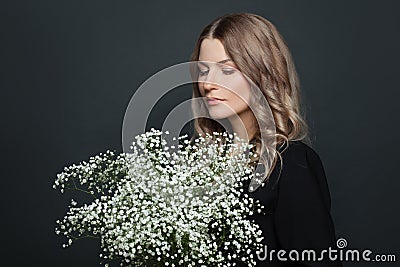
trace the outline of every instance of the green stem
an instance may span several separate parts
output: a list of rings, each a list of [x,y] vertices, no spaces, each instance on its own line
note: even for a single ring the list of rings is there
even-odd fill
[[[100,237],[91,235],[87,235],[78,237],[70,234],[67,234],[68,237],[74,239],[74,240],[78,240],[84,238],[91,238],[100,239]]]
[[[74,186],[74,188],[73,188],[66,186],[67,189],[75,190],[83,192],[91,195],[96,199],[96,196],[92,193],[88,191],[81,189],[77,187],[75,182],[73,178],[72,179]]]

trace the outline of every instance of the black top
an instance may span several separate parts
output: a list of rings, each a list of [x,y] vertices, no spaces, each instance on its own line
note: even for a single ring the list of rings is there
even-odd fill
[[[332,248],[337,251],[335,230],[331,215],[331,200],[324,169],[318,154],[311,147],[300,141],[290,141],[286,150],[280,149],[283,160],[282,170],[278,180],[280,165],[279,157],[276,165],[266,185],[249,194],[251,196],[259,200],[264,207],[265,215],[258,214],[253,217],[262,229],[264,238],[264,250],[260,257],[268,257],[264,260],[257,260],[257,266],[266,266],[270,267],[285,266],[342,266],[342,262],[329,260],[328,252],[323,254],[324,261],[309,261],[291,262],[289,255],[296,256],[291,250],[295,250],[299,252],[300,261],[302,251],[312,249],[316,251],[317,258],[321,255],[319,250]],[[277,253],[281,249],[287,251],[280,257],[287,258],[287,262],[278,260]],[[270,260],[271,250],[276,250],[272,255],[272,261]]]

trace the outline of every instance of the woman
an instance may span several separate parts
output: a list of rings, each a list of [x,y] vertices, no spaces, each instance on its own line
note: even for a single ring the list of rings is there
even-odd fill
[[[195,135],[225,130],[216,120],[227,119],[237,136],[254,142],[259,161],[266,150],[260,136],[268,130],[259,123],[271,110],[274,122],[274,137],[278,157],[274,157],[272,166],[265,177],[265,185],[250,193],[254,197],[260,200],[265,207],[265,214],[253,217],[263,230],[265,246],[263,252],[259,256],[257,266],[343,266],[339,261],[329,258],[328,253],[322,254],[323,258],[318,260],[323,249],[337,249],[335,231],[330,212],[331,203],[329,190],[321,160],[315,151],[302,141],[308,141],[308,129],[300,111],[300,87],[294,64],[286,43],[273,24],[261,16],[247,13],[226,14],[216,19],[206,26],[201,33],[191,57],[191,61],[198,61],[198,82],[194,83],[193,98],[205,97],[206,101],[201,105],[208,110],[210,118],[196,118],[194,122],[195,126]],[[234,73],[242,73],[258,86],[259,94],[266,99],[268,104],[263,106],[259,100],[254,100],[256,92],[242,79],[235,79]],[[211,61],[222,65],[211,73]],[[315,253],[306,254],[302,255],[303,249],[313,249]],[[278,250],[286,250],[284,254],[277,255]],[[299,254],[298,258],[296,253],[290,250],[296,250]]]

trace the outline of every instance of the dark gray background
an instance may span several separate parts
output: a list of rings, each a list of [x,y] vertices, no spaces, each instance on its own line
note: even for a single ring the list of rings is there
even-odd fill
[[[2,143],[1,220],[2,266],[98,266],[99,245],[96,240],[82,240],[66,250],[61,248],[62,238],[54,234],[55,220],[65,215],[67,202],[72,195],[63,195],[52,189],[55,176],[66,165],[85,160],[90,156],[109,149],[121,150],[121,127],[125,109],[136,88],[149,77],[164,68],[188,60],[201,29],[213,19],[226,13],[250,12],[262,15],[274,23],[285,38],[293,55],[302,84],[303,96],[307,109],[307,119],[312,130],[313,146],[323,161],[332,196],[332,211],[338,236],[347,239],[349,248],[370,249],[375,253],[396,254],[400,258],[399,221],[398,129],[399,71],[399,5],[394,1],[202,1],[145,1],[135,3],[128,1],[2,1],[0,10],[1,30],[1,85]],[[396,266],[388,263],[346,263],[345,266]],[[190,98],[190,90],[178,95],[184,99]]]

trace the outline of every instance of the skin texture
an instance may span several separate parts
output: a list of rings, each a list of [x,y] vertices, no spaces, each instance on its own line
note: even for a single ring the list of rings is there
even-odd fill
[[[205,101],[211,117],[215,119],[228,119],[232,126],[234,132],[238,133],[238,137],[248,140],[254,136],[256,130],[255,123],[255,117],[249,108],[248,104],[250,100],[251,93],[250,84],[244,76],[238,69],[236,65],[228,56],[222,43],[218,39],[208,38],[202,41],[200,49],[199,61],[210,61],[206,62],[198,63],[199,72],[199,88],[201,96],[206,97],[214,97],[224,100],[216,105],[212,105]],[[235,113],[239,116],[234,116]]]

